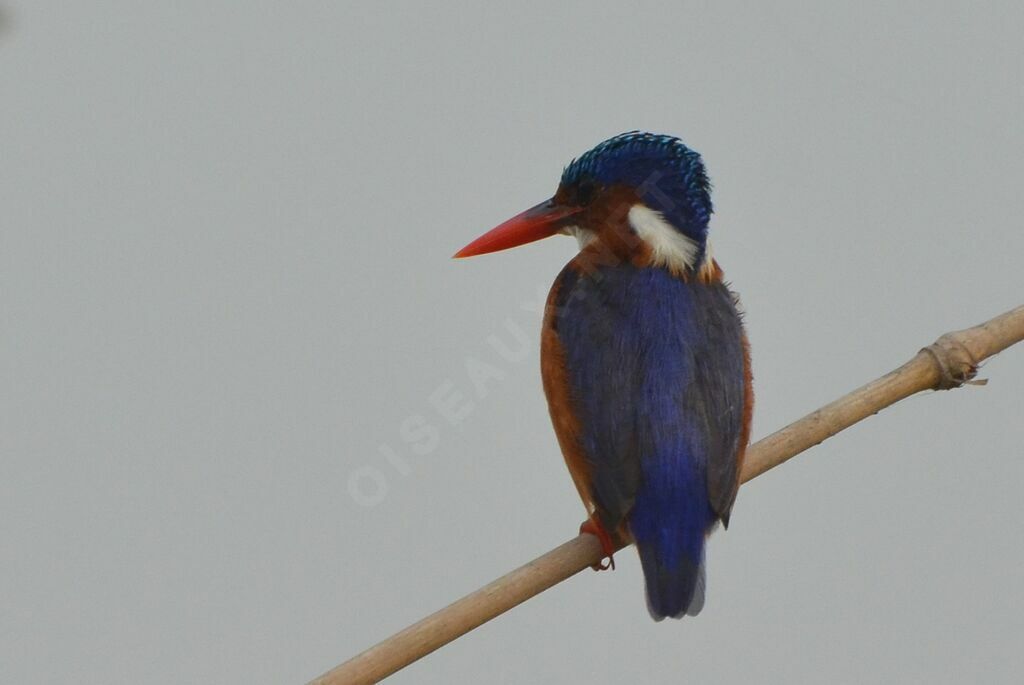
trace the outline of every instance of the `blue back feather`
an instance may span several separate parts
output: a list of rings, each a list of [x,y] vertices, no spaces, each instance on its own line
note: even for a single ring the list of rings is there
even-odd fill
[[[554,326],[563,348],[571,397],[581,426],[581,447],[589,466],[593,499],[605,528],[613,529],[625,522],[636,540],[646,575],[649,607],[655,618],[698,612],[702,602],[704,537],[712,524],[729,513],[735,491],[736,464],[744,401],[744,378],[741,324],[732,295],[724,284],[687,283],[664,270],[623,263],[588,274],[577,273],[572,264],[561,273]]]

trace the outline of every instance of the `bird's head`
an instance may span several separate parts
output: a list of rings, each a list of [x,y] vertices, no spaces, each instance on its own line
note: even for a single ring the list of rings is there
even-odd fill
[[[467,257],[506,249],[557,234],[575,235],[583,248],[594,246],[628,259],[681,271],[694,271],[701,268],[707,259],[707,231],[712,208],[709,182],[700,156],[675,137],[630,131],[606,140],[573,161],[564,169],[559,186],[553,197],[508,220],[475,240],[458,252],[455,257]]]

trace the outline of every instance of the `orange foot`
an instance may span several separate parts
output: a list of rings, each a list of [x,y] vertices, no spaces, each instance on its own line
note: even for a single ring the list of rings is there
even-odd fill
[[[596,571],[615,569],[614,553],[617,549],[617,547],[608,533],[596,518],[592,517],[582,523],[579,530],[580,534],[590,534],[596,536],[601,544],[604,556],[600,562],[594,564],[591,568]]]

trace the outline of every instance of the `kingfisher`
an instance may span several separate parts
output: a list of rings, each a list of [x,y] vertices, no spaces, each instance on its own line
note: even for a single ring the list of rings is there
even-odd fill
[[[598,536],[606,559],[597,568],[614,567],[613,552],[630,541],[636,544],[645,579],[647,606],[653,619],[699,614],[705,602],[705,539],[719,523],[728,527],[750,431],[753,403],[750,351],[736,296],[728,287],[707,239],[712,210],[709,179],[701,156],[676,137],[633,131],[606,140],[565,166],[555,194],[476,239],[454,255],[461,258],[503,250],[560,233],[577,238],[580,250],[555,279],[546,303],[541,336],[541,365],[544,388],[557,440],[588,517],[579,530]]]

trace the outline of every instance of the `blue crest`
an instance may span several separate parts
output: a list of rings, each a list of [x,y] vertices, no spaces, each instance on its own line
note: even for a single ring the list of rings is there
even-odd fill
[[[676,137],[633,131],[606,140],[570,163],[563,171],[561,184],[566,187],[590,180],[603,186],[624,185],[634,189],[647,206],[662,213],[677,229],[700,243],[704,243],[712,209],[709,182],[701,156]]]

